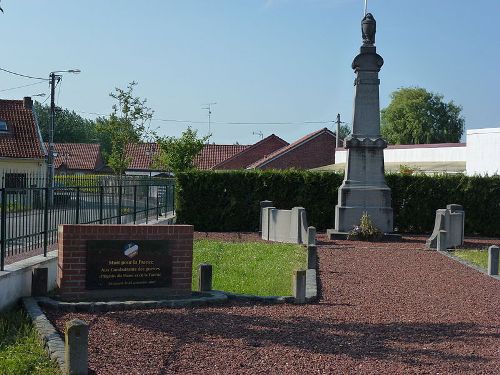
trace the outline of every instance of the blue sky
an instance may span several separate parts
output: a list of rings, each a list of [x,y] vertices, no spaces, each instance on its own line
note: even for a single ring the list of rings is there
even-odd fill
[[[213,109],[212,140],[217,143],[253,143],[261,138],[251,133],[261,132],[266,136],[274,133],[289,141],[330,124],[308,123],[333,120],[339,112],[344,121],[351,122],[354,74],[350,66],[361,45],[360,23],[363,13],[363,0],[85,0],[4,0],[0,3],[6,13],[0,14],[1,52],[0,67],[26,74],[46,77],[50,71],[75,68],[83,70],[80,75],[65,75],[58,96],[58,105],[78,111],[109,114],[114,101],[107,95],[116,87],[125,87],[132,79],[140,83],[135,93],[148,99],[157,120],[151,124],[160,134],[178,135],[190,124],[203,134],[208,131],[206,111],[202,109],[204,103],[217,102]],[[440,93],[462,106],[467,128],[499,127],[500,47],[498,21],[500,2],[496,0],[369,0],[369,9],[377,20],[377,47],[385,62],[381,72],[381,106],[387,106],[390,92],[404,86],[418,86]],[[35,82],[0,72],[0,98],[14,99],[49,91],[46,84],[6,91],[2,90]],[[252,122],[258,124],[232,125],[227,122]],[[263,122],[284,122],[288,124],[272,125]],[[159,121],[159,119],[180,120],[188,122]]]

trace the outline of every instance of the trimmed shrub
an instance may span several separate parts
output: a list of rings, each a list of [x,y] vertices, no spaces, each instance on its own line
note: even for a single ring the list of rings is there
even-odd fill
[[[295,206],[306,207],[309,224],[320,230],[334,227],[334,213],[338,195],[337,191],[343,181],[343,174],[332,172],[319,172],[292,170],[278,171],[241,171],[224,172],[204,171],[191,171],[178,174],[176,186],[176,209],[178,222],[193,224],[198,231],[258,231],[260,200],[271,200],[278,209],[289,209]],[[388,174],[385,179],[392,190],[392,203],[394,211],[394,226],[400,232],[427,233],[433,230],[436,209],[443,208],[448,204],[454,203],[463,205],[465,211],[466,235],[500,236],[500,176],[486,177],[469,177],[461,175],[449,175],[429,176],[421,174],[414,175]]]

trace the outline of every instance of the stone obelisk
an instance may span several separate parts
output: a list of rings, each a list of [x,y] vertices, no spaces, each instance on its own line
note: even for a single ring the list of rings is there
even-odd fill
[[[353,123],[353,134],[344,141],[347,149],[347,159],[344,180],[338,191],[338,203],[335,209],[335,230],[330,232],[343,233],[350,231],[354,226],[359,224],[362,214],[367,212],[376,226],[385,233],[393,232],[393,211],[391,205],[391,191],[385,182],[383,150],[387,147],[387,142],[381,137],[380,130],[379,78],[378,74],[384,62],[382,57],[376,53],[375,40],[376,22],[371,13],[367,13],[362,21],[362,30],[363,44],[360,50],[360,54],[355,57],[352,67],[356,73]]]

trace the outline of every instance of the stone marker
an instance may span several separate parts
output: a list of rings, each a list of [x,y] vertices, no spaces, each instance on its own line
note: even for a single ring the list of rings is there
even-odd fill
[[[316,244],[316,228],[311,226],[309,226],[307,232],[307,244],[308,246],[313,245],[315,246]]]
[[[199,267],[199,290],[200,292],[211,291],[212,289],[212,265],[210,264],[202,263]]]
[[[426,248],[431,249],[437,249],[439,232],[443,230],[447,232],[447,248],[450,248],[463,245],[464,241],[464,217],[465,215],[462,206],[457,204],[448,204],[445,209],[440,209],[436,210],[435,224],[432,235],[430,237],[426,242]]]
[[[308,267],[306,268],[311,269],[316,269],[317,267],[317,249],[316,245],[309,245],[307,248],[308,256],[308,262],[307,260]]]
[[[32,278],[31,295],[34,297],[43,296],[47,295],[48,287],[48,268],[34,268],[32,272]]]
[[[375,45],[376,21],[371,13],[367,13],[362,21],[362,32],[363,44],[360,49],[360,53],[356,56],[352,64],[356,77],[354,83],[355,87],[354,110],[352,125],[353,131],[351,135],[345,139],[344,146],[347,150],[347,158],[344,181],[338,190],[338,203],[335,208],[335,229],[328,232],[333,235],[349,232],[353,227],[359,224],[361,217],[365,211],[369,214],[373,222],[383,233],[393,233],[393,210],[391,206],[391,191],[385,181],[384,166],[384,150],[387,146],[387,142],[382,138],[380,129],[379,72],[384,63],[383,59],[377,52]]]
[[[307,213],[304,207],[295,207],[290,210],[281,210],[274,207],[264,207],[262,210],[262,229],[261,238],[265,240],[288,243],[293,243],[306,244],[308,237]]]
[[[271,207],[273,206],[273,202],[268,200],[265,200],[260,202],[260,213],[259,230],[259,234],[262,234],[263,216],[263,209],[267,207]]]
[[[89,328],[87,323],[78,319],[74,319],[66,323],[65,336],[65,355],[66,369],[65,374],[70,375],[88,375],[88,334]]]
[[[446,251],[448,248],[447,231],[443,230],[440,230],[437,239],[437,250],[440,251]]]
[[[488,275],[498,275],[499,273],[499,257],[500,249],[499,247],[494,245],[495,246],[490,246],[488,252]]]
[[[306,298],[306,270],[297,270],[294,275],[293,280],[293,295],[295,299],[295,303],[298,304],[304,304],[306,301],[305,296]]]

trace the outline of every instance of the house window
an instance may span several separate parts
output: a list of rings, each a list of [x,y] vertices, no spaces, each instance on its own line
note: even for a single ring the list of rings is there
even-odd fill
[[[8,131],[8,129],[6,121],[2,120],[0,120],[0,132],[1,132],[4,131],[2,132]]]
[[[6,173],[5,176],[5,188],[24,189],[27,187],[27,175],[24,173]]]

